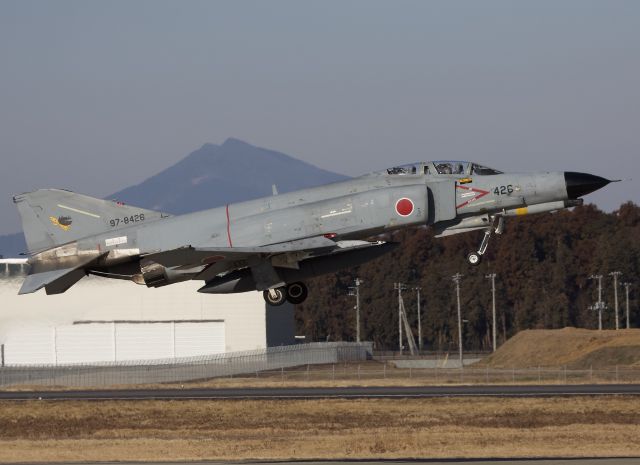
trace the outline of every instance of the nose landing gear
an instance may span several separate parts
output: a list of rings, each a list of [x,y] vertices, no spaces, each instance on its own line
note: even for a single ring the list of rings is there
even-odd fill
[[[290,283],[289,285],[263,291],[263,297],[267,303],[273,306],[279,306],[283,304],[287,301],[293,304],[299,304],[305,301],[308,295],[308,288],[304,283],[300,282]]]
[[[485,230],[482,241],[477,251],[469,253],[467,257],[468,263],[473,266],[477,266],[482,262],[482,257],[485,253],[489,243],[490,238],[493,233],[500,235],[504,232],[504,217],[502,216],[495,215],[491,217],[491,223]]]

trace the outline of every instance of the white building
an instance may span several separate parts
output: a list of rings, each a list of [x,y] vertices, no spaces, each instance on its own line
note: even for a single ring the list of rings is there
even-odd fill
[[[293,306],[286,304],[280,307],[267,307],[260,292],[223,295],[200,294],[196,290],[203,284],[197,280],[151,289],[130,282],[93,277],[86,277],[62,295],[46,295],[44,291],[26,295],[17,295],[23,278],[20,274],[20,264],[0,264],[0,345],[2,361],[5,365],[22,364],[52,364],[83,363],[172,358],[249,350],[294,343]]]

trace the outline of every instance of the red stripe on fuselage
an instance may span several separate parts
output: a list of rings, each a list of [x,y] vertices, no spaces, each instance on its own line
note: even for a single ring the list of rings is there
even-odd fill
[[[229,247],[233,247],[230,232],[230,221],[229,210],[229,206],[227,203],[226,208],[227,230],[228,241]]]
[[[485,196],[491,192],[480,189],[465,186],[457,185],[456,184],[456,188],[457,188],[470,191],[475,192],[478,194],[472,198],[464,202],[459,205],[456,205],[456,209],[458,209],[462,208],[475,201]]]

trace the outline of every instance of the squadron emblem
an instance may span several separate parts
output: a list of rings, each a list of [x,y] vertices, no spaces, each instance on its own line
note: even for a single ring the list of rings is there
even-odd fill
[[[57,226],[66,231],[70,229],[72,222],[72,221],[71,217],[65,216],[61,216],[57,218],[52,216],[49,218],[53,225]]]

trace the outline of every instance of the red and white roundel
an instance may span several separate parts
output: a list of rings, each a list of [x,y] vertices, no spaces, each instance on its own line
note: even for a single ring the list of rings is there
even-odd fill
[[[408,198],[400,198],[396,203],[395,208],[397,213],[401,216],[405,217],[411,215],[414,209],[414,204],[412,200]]]

